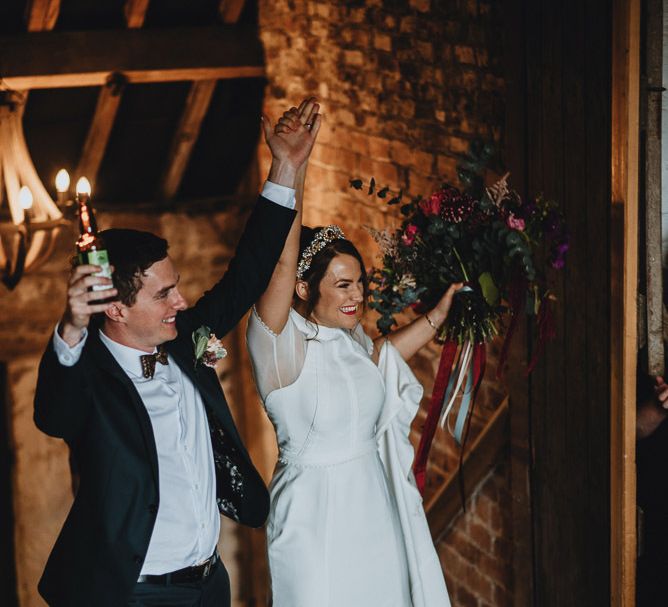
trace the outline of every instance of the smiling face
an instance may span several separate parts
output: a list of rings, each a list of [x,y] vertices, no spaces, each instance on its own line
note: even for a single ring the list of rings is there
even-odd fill
[[[111,338],[124,345],[148,352],[153,352],[158,345],[176,338],[177,332],[175,320],[177,312],[186,309],[187,305],[177,287],[179,276],[170,258],[166,257],[147,268],[142,278],[142,286],[137,294],[135,303],[130,306],[122,304],[115,305],[107,314],[105,325],[105,333]]]
[[[329,327],[353,329],[359,321],[363,310],[364,290],[361,267],[359,261],[351,255],[345,254],[337,254],[331,260],[324,275],[319,284],[319,298],[311,314],[313,318],[318,324]],[[305,282],[299,281],[296,288],[297,294],[301,300],[306,301],[308,297],[308,288]]]

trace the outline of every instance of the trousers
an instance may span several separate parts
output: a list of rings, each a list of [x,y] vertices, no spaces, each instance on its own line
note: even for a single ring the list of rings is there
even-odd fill
[[[180,584],[157,585],[145,583],[137,584],[126,607],[230,607],[231,599],[229,575],[220,559],[214,567],[212,573],[204,580],[196,583]]]

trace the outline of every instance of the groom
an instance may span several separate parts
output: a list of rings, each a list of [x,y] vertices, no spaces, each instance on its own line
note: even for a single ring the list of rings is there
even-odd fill
[[[222,279],[190,309],[179,291],[179,275],[167,251],[167,241],[144,231],[114,229],[103,232],[113,269],[113,291],[88,291],[94,285],[111,285],[108,279],[93,275],[101,268],[89,265],[76,266],[69,277],[67,306],[40,363],[35,402],[35,422],[43,432],[67,441],[80,472],[80,484],[74,503],[51,554],[39,585],[40,594],[55,607],[147,605],[230,606],[229,578],[216,550],[222,513],[246,525],[258,527],[264,523],[270,506],[267,492],[242,443],[214,370],[195,360],[191,334],[204,326],[221,339],[233,328],[267,287],[293,221],[295,173],[311,152],[320,118],[314,115],[316,125],[277,135],[264,117],[263,127],[273,158],[267,182],[245,228],[234,257]],[[116,298],[111,304],[92,303],[103,295]]]

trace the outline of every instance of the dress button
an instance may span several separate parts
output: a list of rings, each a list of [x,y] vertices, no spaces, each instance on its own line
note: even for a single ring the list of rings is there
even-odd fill
[[[135,563],[140,564],[143,562],[143,558],[142,557],[138,555],[134,555],[133,559]]]
[[[158,511],[158,506],[154,504],[150,504],[148,507],[149,514],[156,515]]]

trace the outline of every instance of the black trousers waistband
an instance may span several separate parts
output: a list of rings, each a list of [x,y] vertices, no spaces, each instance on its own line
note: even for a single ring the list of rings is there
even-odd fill
[[[216,548],[211,557],[202,563],[175,571],[158,575],[140,575],[136,583],[146,584],[163,585],[186,583],[193,583],[202,581],[208,577],[214,570],[220,559]]]

